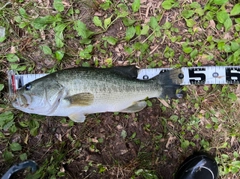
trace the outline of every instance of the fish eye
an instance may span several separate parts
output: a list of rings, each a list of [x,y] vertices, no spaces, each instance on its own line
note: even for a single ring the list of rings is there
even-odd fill
[[[31,83],[29,83],[25,85],[25,90],[29,91],[30,90],[32,86]]]

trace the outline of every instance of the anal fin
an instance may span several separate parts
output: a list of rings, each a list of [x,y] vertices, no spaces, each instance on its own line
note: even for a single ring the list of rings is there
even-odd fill
[[[82,113],[74,113],[68,116],[68,117],[75,122],[84,122],[86,118],[86,116]]]
[[[144,101],[139,101],[137,102],[136,102],[132,105],[127,108],[120,111],[121,112],[127,113],[131,113],[138,112],[145,108],[147,105],[148,104]]]

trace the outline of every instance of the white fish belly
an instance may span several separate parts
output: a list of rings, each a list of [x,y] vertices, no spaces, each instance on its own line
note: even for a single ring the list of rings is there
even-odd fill
[[[68,116],[74,113],[90,114],[94,113],[111,112],[119,112],[133,105],[135,101],[136,102],[148,98],[152,98],[157,97],[161,94],[160,93],[159,91],[154,91],[146,95],[146,92],[138,92],[136,95],[136,92],[120,93],[121,92],[110,94],[95,94],[94,100],[92,104],[88,106],[71,106],[68,101],[64,100],[62,100],[57,108],[53,113],[49,114],[49,116]]]

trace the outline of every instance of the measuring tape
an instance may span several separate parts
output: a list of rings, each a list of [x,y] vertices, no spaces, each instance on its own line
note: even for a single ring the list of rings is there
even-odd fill
[[[240,66],[204,66],[202,67],[183,67],[181,68],[183,76],[182,83],[179,85],[189,85],[193,84],[197,85],[212,84],[239,84],[240,82]],[[139,70],[138,79],[150,79],[162,72],[167,71],[165,70],[169,70],[172,68],[158,68],[154,69],[141,69]]]
[[[212,84],[239,84],[240,82],[240,66],[205,66],[201,67],[183,67],[181,68],[183,76],[181,85],[189,85],[193,84],[197,85]],[[10,95],[16,92],[17,89],[23,86],[28,83],[44,76],[48,74],[26,74],[18,75],[13,71],[12,70],[8,72],[9,86],[9,91]],[[171,68],[153,68],[149,69],[139,69],[137,79],[143,80],[147,80],[152,78],[156,76],[161,73],[165,72],[167,70],[171,70]]]

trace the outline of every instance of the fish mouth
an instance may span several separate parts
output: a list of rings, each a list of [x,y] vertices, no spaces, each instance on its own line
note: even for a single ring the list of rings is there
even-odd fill
[[[22,94],[18,94],[17,96],[16,94],[14,101],[12,103],[14,107],[18,107],[25,108],[29,106],[29,102],[27,101],[31,100],[30,97]]]

